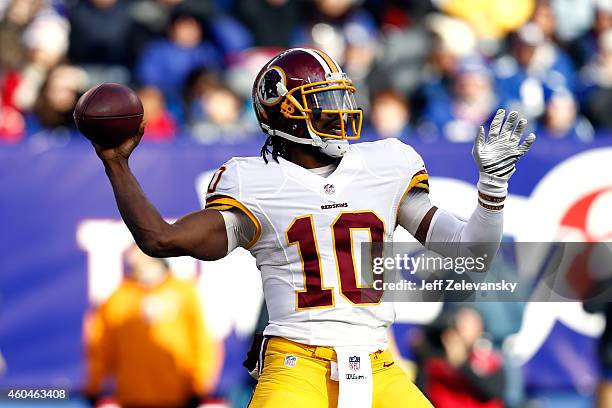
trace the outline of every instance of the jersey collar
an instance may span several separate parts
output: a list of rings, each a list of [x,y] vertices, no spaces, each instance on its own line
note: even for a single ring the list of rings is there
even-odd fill
[[[329,176],[324,177],[279,156],[279,162],[283,170],[287,176],[297,183],[328,199],[333,202],[338,195],[345,189],[349,187],[352,181],[357,175],[358,171],[363,167],[363,159],[360,152],[351,146],[348,152],[343,156],[335,170]],[[333,185],[334,193],[329,193],[330,189],[324,187],[329,184]]]

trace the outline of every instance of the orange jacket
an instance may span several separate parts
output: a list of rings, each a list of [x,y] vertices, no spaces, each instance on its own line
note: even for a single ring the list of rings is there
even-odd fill
[[[206,394],[211,391],[216,382],[223,359],[222,350],[219,343],[212,340],[205,330],[200,303],[193,284],[170,276],[156,287],[146,288],[131,280],[126,280],[100,308],[89,313],[86,318],[85,331],[86,351],[88,363],[86,392],[93,395],[100,393],[105,377],[112,376],[116,381],[116,398],[122,405],[151,406],[176,406],[184,403],[189,396]]]

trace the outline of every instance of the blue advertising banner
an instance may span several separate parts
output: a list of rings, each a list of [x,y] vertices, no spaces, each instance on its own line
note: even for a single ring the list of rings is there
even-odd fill
[[[0,148],[0,213],[2,229],[0,237],[0,351],[6,364],[0,371],[0,387],[19,386],[65,386],[79,391],[84,379],[84,360],[82,342],[83,316],[90,304],[103,300],[120,279],[120,262],[111,261],[126,247],[122,240],[126,235],[102,166],[91,147],[83,143],[73,143],[66,146],[42,150],[29,144]],[[547,241],[558,239],[581,241],[608,239],[612,236],[612,225],[608,210],[612,201],[612,149],[606,141],[586,145],[568,141],[539,140],[529,155],[522,159],[511,181],[505,220],[507,239],[518,241]],[[534,303],[525,306],[521,330],[513,339],[513,354],[523,367],[529,390],[550,388],[589,391],[594,387],[598,374],[596,339],[603,327],[602,317],[585,314],[578,303],[560,305]],[[131,159],[131,167],[150,199],[167,219],[173,219],[200,208],[202,187],[214,169],[233,156],[258,155],[259,144],[235,146],[168,145],[142,144]],[[475,204],[474,186],[478,175],[471,157],[471,145],[437,142],[433,144],[414,144],[415,149],[423,156],[431,177],[431,200],[441,207],[467,217]],[[214,320],[211,325],[226,342],[226,358],[220,390],[226,392],[247,379],[241,364],[250,341],[248,334],[256,323],[261,296],[257,292],[247,306],[238,302],[228,308],[212,295],[207,302],[207,318]],[[402,355],[409,355],[403,329],[432,321],[439,309],[436,305],[416,305],[399,311],[395,334]],[[186,271],[207,271],[215,268],[187,262]],[[112,236],[122,236],[114,240],[116,248],[111,246]],[[109,254],[93,248],[106,247]]]

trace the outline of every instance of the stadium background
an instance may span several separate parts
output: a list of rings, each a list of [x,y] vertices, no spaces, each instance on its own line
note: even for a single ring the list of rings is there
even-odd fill
[[[145,105],[149,129],[133,160],[134,173],[165,218],[172,219],[198,208],[212,171],[232,156],[257,155],[264,139],[257,129],[248,99],[252,78],[261,65],[283,46],[308,45],[326,50],[340,61],[359,86],[360,102],[369,117],[362,138],[397,137],[414,146],[423,156],[431,174],[432,202],[465,217],[474,206],[476,172],[470,154],[473,131],[500,106],[520,109],[540,138],[512,180],[505,218],[505,241],[606,240],[612,231],[609,214],[612,197],[611,101],[612,89],[612,5],[610,1],[568,0],[536,1],[426,1],[138,0],[45,1],[41,0],[0,0],[0,171],[2,230],[0,237],[0,388],[32,386],[66,386],[75,394],[74,407],[85,403],[77,399],[84,382],[83,320],[87,310],[105,300],[122,278],[121,254],[129,245],[129,236],[122,225],[103,169],[90,146],[75,131],[70,114],[78,96],[92,84],[107,81],[122,82],[137,89]],[[593,396],[601,374],[596,343],[604,328],[604,318],[584,312],[580,303],[531,303],[520,305],[518,314],[487,304],[491,321],[507,321],[506,340],[499,345],[522,370],[524,396],[538,407],[593,407]],[[261,290],[254,264],[245,253],[238,253],[215,265],[182,259],[172,264],[183,279],[197,278],[208,328],[225,344],[223,372],[215,394],[242,407],[253,385],[241,365],[259,316]],[[394,339],[405,358],[413,357],[408,345],[411,331],[434,321],[442,306],[437,304],[399,305]]]

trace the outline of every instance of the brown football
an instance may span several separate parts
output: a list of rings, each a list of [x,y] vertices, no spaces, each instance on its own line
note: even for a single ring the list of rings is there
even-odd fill
[[[144,112],[142,103],[134,91],[123,85],[111,83],[103,83],[92,88],[82,95],[75,106],[74,117],[77,127],[83,135],[94,142],[106,147],[113,147],[118,145],[126,139],[136,134],[142,121]]]

